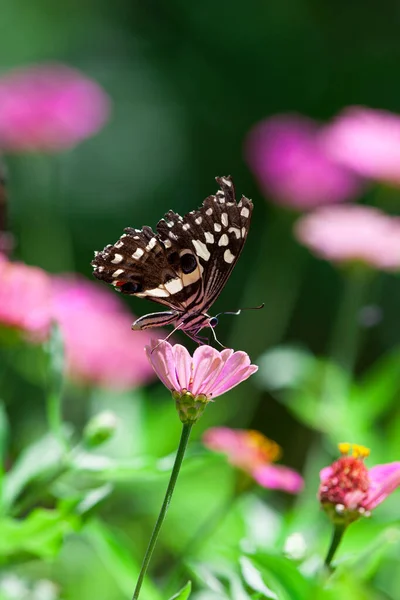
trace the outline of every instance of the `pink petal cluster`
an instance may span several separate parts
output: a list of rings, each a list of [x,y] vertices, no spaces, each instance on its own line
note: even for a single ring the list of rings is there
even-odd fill
[[[339,444],[342,456],[330,466],[320,470],[320,486],[318,494],[319,501],[333,520],[349,523],[366,514],[375,508],[400,486],[400,462],[395,462],[377,465],[368,470],[363,460],[369,454],[369,450],[361,446],[353,445],[353,452],[349,456],[350,444]]]
[[[148,332],[131,332],[132,315],[125,308],[120,299],[108,291],[101,288],[96,284],[82,279],[55,278],[52,285],[53,291],[53,317],[60,327],[65,345],[66,363],[66,370],[71,379],[112,388],[127,389],[134,387],[152,378],[153,372],[143,352],[143,347],[151,340]]]
[[[42,269],[26,265],[22,263],[8,261],[4,255],[0,254],[0,326],[17,329],[26,333],[29,337],[39,341],[45,339],[49,332],[51,323],[51,314],[49,309],[51,302],[51,288],[49,276]]]
[[[109,99],[99,85],[76,70],[61,64],[50,64],[48,65],[38,65],[12,71],[0,78],[0,146],[4,151],[11,152],[39,151],[52,152],[63,150],[72,147],[84,139],[93,135],[103,126],[109,116]]]
[[[279,446],[259,432],[252,430],[236,430],[225,427],[215,427],[206,431],[203,436],[203,442],[209,449],[226,454],[229,462],[236,467],[244,471],[249,475],[260,485],[265,488],[282,490],[293,494],[301,492],[303,486],[303,479],[297,472],[286,466],[271,464],[280,457],[281,450]]]
[[[150,334],[146,332],[131,332],[131,324],[134,319],[119,297],[97,285],[82,278],[70,277],[54,277],[39,268],[8,260],[0,254],[0,326],[19,330],[31,341],[39,342],[48,338],[52,322],[57,323],[61,330],[65,347],[66,365],[66,373],[71,379],[89,384],[121,389],[128,389],[147,381],[153,376],[153,371],[143,352],[143,347],[150,342]]]
[[[384,181],[395,184],[400,184],[400,116],[387,111],[354,106],[346,108],[333,122],[325,128],[321,136],[322,143],[325,150],[332,158],[363,176]]]
[[[301,210],[321,205],[340,202],[357,197],[361,190],[361,180],[354,172],[339,163],[326,152],[320,141],[320,127],[310,119],[295,115],[278,115],[257,124],[251,131],[247,138],[245,151],[248,164],[258,180],[263,192],[275,202]]]
[[[165,341],[160,341],[156,346],[146,346],[146,352],[149,360],[158,377],[171,392],[184,393],[188,392],[194,397],[205,396],[209,401],[221,395],[245,380],[257,371],[258,367],[250,364],[249,356],[245,352],[239,351],[235,352],[231,349],[225,349],[220,352],[211,346],[205,345],[199,347],[195,350],[192,358],[187,349],[178,343],[174,346]]]
[[[381,270],[396,271],[400,269],[400,218],[389,216],[374,208],[363,206],[347,205],[345,206],[332,206],[322,207],[300,218],[295,225],[295,234],[298,240],[319,257],[337,263],[361,263]]]

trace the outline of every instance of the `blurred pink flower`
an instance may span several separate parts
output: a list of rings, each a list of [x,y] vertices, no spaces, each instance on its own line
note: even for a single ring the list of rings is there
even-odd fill
[[[180,417],[183,422],[191,421],[196,422],[201,415],[207,403],[241,383],[257,371],[258,367],[250,364],[249,356],[245,352],[239,351],[235,352],[231,349],[225,349],[220,352],[208,345],[199,346],[195,351],[192,358],[187,349],[179,344],[173,346],[165,341],[146,347],[146,353],[151,364],[158,377],[173,394],[177,404],[177,409]]]
[[[300,218],[295,225],[295,234],[298,240],[318,256],[337,263],[360,263],[383,270],[400,270],[400,218],[389,216],[374,208],[363,206],[347,205],[349,206],[336,206],[322,207]]]
[[[101,386],[120,389],[129,389],[151,379],[153,372],[143,352],[143,346],[151,341],[148,332],[131,332],[132,316],[118,297],[94,283],[82,279],[57,277],[53,279],[53,315],[61,330],[65,347],[67,373],[72,379]]]
[[[400,486],[400,462],[396,462],[378,465],[368,470],[363,461],[369,454],[369,450],[362,446],[343,443],[338,445],[342,456],[330,466],[321,470],[320,475],[321,482],[318,494],[319,501],[334,522],[349,524],[363,515],[367,515]],[[348,455],[351,448],[352,454]]]
[[[45,339],[49,332],[51,323],[51,313],[50,309],[51,295],[50,278],[42,269],[26,265],[22,263],[9,261],[0,253],[0,326],[14,328],[28,334],[29,338],[37,341]]]
[[[82,140],[94,134],[103,126],[109,115],[109,99],[99,85],[76,70],[61,64],[45,64],[12,71],[0,78],[0,146],[4,151],[13,152],[38,151],[53,152],[72,147]]]
[[[347,108],[329,125],[321,132],[321,142],[324,148],[334,159],[363,176],[385,181],[396,184],[400,184],[400,116],[386,111],[354,106]]]
[[[361,190],[361,179],[350,170],[337,162],[329,156],[320,142],[318,125],[310,119],[295,115],[278,115],[259,123],[251,130],[246,142],[245,151],[249,167],[254,173],[264,193],[273,200],[278,203],[302,210],[325,204],[339,202],[357,197]]]
[[[248,474],[262,487],[273,489],[279,489],[291,493],[299,493],[303,487],[303,479],[297,472],[285,466],[271,464],[276,460],[280,458],[281,450],[278,444],[257,431],[251,430],[235,430],[224,427],[216,427],[207,430],[203,436],[203,443],[212,450],[225,453],[230,463]]]

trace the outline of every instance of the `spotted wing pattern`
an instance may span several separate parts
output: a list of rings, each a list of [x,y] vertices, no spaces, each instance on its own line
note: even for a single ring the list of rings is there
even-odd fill
[[[147,225],[140,230],[128,228],[114,245],[109,245],[96,255],[92,263],[95,277],[110,283],[123,293],[145,298],[167,306],[171,310],[164,313],[154,313],[141,318],[134,324],[136,329],[171,323],[179,324],[181,329],[192,334],[208,324],[206,312],[218,296],[226,282],[241,252],[248,232],[253,205],[251,201],[244,197],[236,203],[234,186],[231,177],[215,178],[220,187],[216,194],[205,199],[201,208],[182,217],[171,210],[157,223],[157,234]]]

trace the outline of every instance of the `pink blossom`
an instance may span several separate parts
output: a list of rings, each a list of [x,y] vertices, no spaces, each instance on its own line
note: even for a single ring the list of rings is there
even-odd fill
[[[54,152],[72,147],[84,139],[93,135],[104,125],[109,113],[109,99],[99,85],[76,70],[61,64],[47,64],[14,70],[0,78],[0,146],[4,151],[13,152],[35,151]]]
[[[153,372],[144,355],[143,346],[150,341],[150,335],[146,332],[131,332],[132,315],[125,308],[120,299],[108,291],[103,289],[96,284],[83,279],[58,277],[53,279],[53,315],[61,330],[65,346],[67,374],[73,379],[91,384],[120,389],[131,388],[151,379]]]
[[[178,343],[174,346],[165,341],[161,341],[155,348],[146,347],[147,356],[157,375],[167,388],[175,392],[189,391],[194,397],[202,395],[211,400],[233,388],[256,372],[258,367],[250,364],[250,360],[247,354],[241,351],[235,352],[231,349],[225,349],[220,352],[211,346],[205,345],[200,346],[195,350],[192,358],[186,348]]]
[[[380,465],[367,469],[364,460],[369,454],[369,450],[363,446],[346,444],[338,444],[342,456],[330,466],[320,470],[320,485],[318,496],[320,502],[333,521],[337,522],[350,523],[363,515],[367,515],[400,486],[400,462],[394,462]],[[352,448],[352,454],[348,454]]]
[[[400,116],[387,111],[354,106],[346,108],[332,123],[326,127],[321,135],[322,143],[325,149],[332,157],[361,175],[395,184],[400,184]]]
[[[297,472],[285,466],[271,464],[281,456],[281,449],[276,443],[257,431],[240,429],[236,430],[225,427],[216,427],[207,430],[203,436],[203,443],[212,450],[225,453],[230,463],[249,474],[260,486],[271,489],[279,489],[291,493],[299,493],[303,486],[303,479]]]
[[[256,176],[264,193],[278,203],[302,210],[325,204],[340,202],[357,197],[361,190],[361,181],[359,177],[329,156],[320,142],[318,125],[310,119],[295,115],[277,115],[258,124],[252,129],[247,139],[245,150],[248,164]]]
[[[297,222],[295,228],[295,234],[299,241],[306,246],[319,257],[338,263],[360,263],[383,270],[398,270],[400,266],[400,219],[389,216],[374,208],[363,206],[347,205],[349,206],[336,206],[322,207],[300,218]]]
[[[231,349],[225,349],[220,352],[208,345],[199,346],[195,351],[192,358],[187,349],[179,344],[173,346],[165,341],[161,341],[146,348],[146,353],[151,364],[158,377],[173,394],[176,401],[177,409],[182,422],[196,422],[201,415],[207,403],[241,383],[257,371],[258,367],[250,364],[249,356],[245,352],[239,351],[235,352]]]
[[[0,254],[0,325],[19,330],[27,334],[29,338],[39,341],[44,339],[50,330],[51,320],[50,304],[51,300],[51,289],[50,278],[42,269],[26,265],[22,263],[8,261],[4,255]]]

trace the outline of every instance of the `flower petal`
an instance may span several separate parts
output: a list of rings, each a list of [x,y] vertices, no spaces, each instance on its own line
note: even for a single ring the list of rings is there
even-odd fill
[[[222,362],[221,355],[219,352],[210,346],[203,345],[197,348],[193,355],[193,369],[191,391],[194,396],[201,394],[205,394],[205,389],[208,389],[207,382],[213,377],[215,372],[220,370],[220,366]]]
[[[369,469],[370,486],[364,507],[368,510],[372,510],[373,509],[387,498],[392,492],[400,486],[400,462],[394,462],[392,463],[377,465]]]
[[[175,370],[178,383],[180,389],[189,389],[192,372],[192,359],[187,349],[183,345],[177,344],[172,347],[175,365]]]
[[[302,489],[304,484],[303,479],[299,473],[286,466],[269,464],[260,466],[253,470],[252,475],[256,482],[263,487],[271,489],[279,489],[294,494],[299,493]]]
[[[146,346],[145,350],[148,358],[153,367],[154,370],[160,379],[169,390],[174,390],[179,391],[180,389],[176,374],[174,356],[172,346],[167,342],[161,341],[154,347]]]
[[[214,397],[220,395],[239,384],[246,379],[253,373],[257,371],[258,367],[250,364],[250,360],[248,356],[245,352],[239,351],[231,355],[226,362],[217,379],[214,383],[212,393]]]

